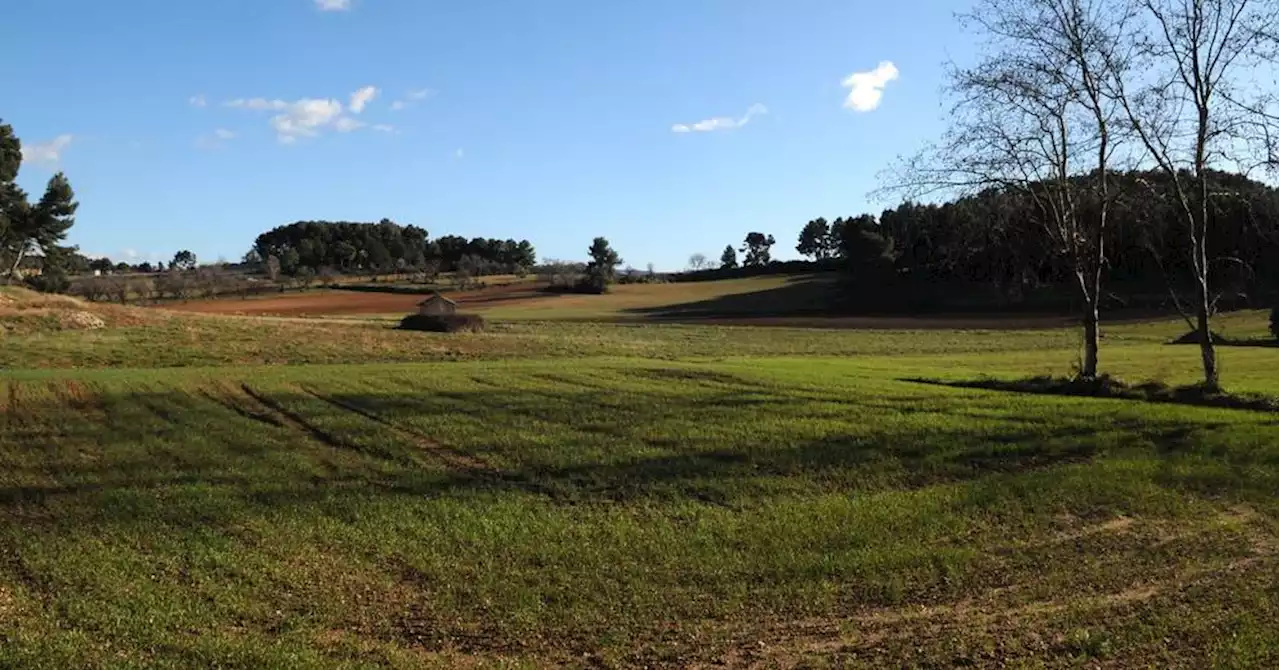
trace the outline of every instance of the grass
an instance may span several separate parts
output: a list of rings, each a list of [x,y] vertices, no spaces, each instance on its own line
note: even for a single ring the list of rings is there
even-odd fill
[[[502,320],[604,320],[636,317],[651,313],[662,313],[673,306],[683,304],[719,304],[736,299],[746,301],[750,313],[788,313],[824,295],[833,280],[822,276],[795,275],[773,276],[702,282],[613,285],[605,296],[574,294],[557,294],[491,307],[476,309],[488,318]],[[735,313],[731,303],[728,313]]]
[[[866,331],[522,321],[495,324],[484,334],[448,335],[396,331],[381,323],[178,316],[124,308],[101,330],[34,329],[4,336],[0,424],[0,667],[105,667],[808,666],[1049,666],[1268,667],[1277,664],[1276,417],[1268,413],[1111,399],[1022,394],[914,383],[908,379],[1016,378],[1066,372],[1079,339],[1073,331]],[[1129,381],[1194,382],[1199,351],[1165,344],[1181,323],[1110,326],[1102,351],[1104,369]],[[1223,347],[1223,383],[1232,391],[1277,394],[1273,349]],[[1241,313],[1219,320],[1222,332],[1247,332],[1265,313]]]
[[[1103,653],[1129,662],[1274,662],[1276,637],[1274,418],[1255,413],[1076,398],[1034,397],[918,385],[857,362],[746,359],[714,363],[597,360],[566,367],[551,361],[408,365],[22,373],[9,379],[2,447],[0,596],[6,623],[0,664],[90,667],[100,665],[440,664],[507,659],[532,663],[683,664],[720,658],[835,659],[872,664],[991,662],[997,656],[1056,662]]]

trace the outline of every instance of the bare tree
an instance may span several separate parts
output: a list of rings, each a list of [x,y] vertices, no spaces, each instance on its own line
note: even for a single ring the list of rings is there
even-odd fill
[[[701,253],[695,253],[690,256],[688,260],[688,267],[693,271],[699,271],[708,268],[708,261],[706,256]]]
[[[983,0],[961,21],[982,36],[980,61],[972,67],[952,69],[950,89],[955,98],[951,126],[940,142],[898,165],[891,184],[881,191],[903,191],[914,197],[942,191],[973,193],[995,188],[1024,198],[1036,221],[1071,270],[1084,304],[1081,317],[1084,333],[1080,375],[1090,379],[1098,374],[1099,310],[1106,253],[1104,241],[1112,195],[1108,177],[1119,145],[1115,131],[1119,108],[1105,93],[1105,77],[1126,67],[1127,55],[1123,53],[1128,13],[1118,0]]]
[[[1156,165],[1171,181],[1177,215],[1185,222],[1191,245],[1190,267],[1195,286],[1193,327],[1199,340],[1205,387],[1219,388],[1219,372],[1209,321],[1215,308],[1210,285],[1210,271],[1216,259],[1208,257],[1208,230],[1212,223],[1215,194],[1210,191],[1210,168],[1218,164],[1247,171],[1260,167],[1275,173],[1276,155],[1274,73],[1266,90],[1249,91],[1250,75],[1262,64],[1275,65],[1277,58],[1277,4],[1263,0],[1136,0],[1147,29],[1136,40],[1141,67],[1111,78],[1109,93],[1121,104],[1130,126]]]
[[[265,264],[265,270],[268,280],[272,282],[277,282],[279,279],[281,271],[281,265],[279,259],[276,255],[272,254],[267,257]]]

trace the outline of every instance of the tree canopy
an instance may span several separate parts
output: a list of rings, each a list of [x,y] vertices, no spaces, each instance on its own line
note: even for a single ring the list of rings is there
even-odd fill
[[[723,269],[730,269],[738,267],[737,253],[732,245],[726,245],[726,246],[720,258],[720,267]]]
[[[0,122],[0,271],[6,276],[13,276],[26,257],[34,252],[53,259],[58,257],[60,249],[56,243],[63,241],[74,222],[74,215],[78,206],[70,183],[62,172],[55,173],[47,183],[44,195],[33,205],[29,203],[27,194],[15,183],[22,161],[21,144],[10,125]]]
[[[775,242],[774,236],[756,232],[747,233],[742,251],[746,254],[743,264],[749,267],[768,265],[771,261],[770,248]]]
[[[305,268],[315,272],[320,270],[382,272],[420,270],[429,266],[448,271],[457,270],[461,264],[476,275],[526,271],[537,262],[533,245],[526,240],[478,238],[469,239],[450,234],[431,241],[425,229],[412,225],[401,225],[385,218],[375,223],[315,221],[301,221],[272,229],[259,235],[252,248],[261,259],[278,258],[282,274],[295,275]]]

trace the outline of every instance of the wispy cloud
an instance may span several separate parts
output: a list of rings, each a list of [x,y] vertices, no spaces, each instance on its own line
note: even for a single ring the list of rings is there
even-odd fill
[[[853,73],[842,82],[842,86],[850,89],[843,106],[858,112],[868,112],[877,108],[881,101],[886,83],[898,79],[899,71],[891,61],[881,61],[874,70]]]
[[[201,108],[205,107],[207,104],[207,100],[203,94],[198,94],[190,97],[188,101],[191,106]]]
[[[351,7],[351,0],[313,0],[315,5],[318,10],[323,12],[334,11],[348,11]]]
[[[211,150],[220,148],[227,142],[239,136],[235,132],[224,128],[218,128],[207,134],[198,136],[195,141],[196,148]]]
[[[394,133],[395,130],[394,126],[387,124],[372,124],[371,129],[379,132],[390,133]]]
[[[350,117],[339,117],[334,123],[335,129],[339,132],[350,132],[358,129],[366,125],[365,123]]]
[[[435,91],[429,88],[409,90],[403,99],[399,99],[392,102],[390,106],[390,111],[401,111],[410,107],[432,95]]]
[[[340,132],[350,132],[368,126],[365,122],[344,115],[344,110],[356,114],[361,113],[380,91],[375,86],[367,86],[350,93],[348,106],[344,106],[340,100],[331,98],[303,98],[292,101],[262,98],[241,98],[229,100],[222,104],[227,107],[257,111],[269,111],[280,112],[270,118],[269,122],[281,144],[295,144],[299,138],[316,137],[324,130],[331,129]]]
[[[746,125],[753,117],[767,113],[767,109],[764,105],[757,103],[748,108],[744,115],[740,117],[715,117],[688,124],[681,123],[673,125],[671,129],[674,133],[704,132],[736,129]]]
[[[361,113],[368,103],[376,97],[380,90],[373,86],[366,86],[359,89],[351,94],[349,107],[352,112],[357,114]]]
[[[29,143],[22,146],[22,156],[24,161],[48,165],[54,165],[58,163],[64,150],[72,143],[74,137],[70,134],[62,134],[45,143]]]
[[[259,111],[266,110],[274,110],[283,109],[290,104],[282,100],[269,100],[262,98],[257,98],[245,99],[241,98],[227,101],[223,103],[225,106]]]

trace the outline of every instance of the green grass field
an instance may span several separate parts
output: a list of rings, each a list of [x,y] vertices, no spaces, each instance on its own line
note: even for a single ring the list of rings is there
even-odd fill
[[[102,330],[29,329],[6,335],[0,435],[0,667],[52,667],[860,666],[1271,667],[1277,664],[1276,413],[962,389],[907,381],[1068,373],[1078,336],[1071,331],[873,331],[525,321],[497,323],[490,333],[450,336],[389,330],[382,324],[311,320],[151,316],[122,311]],[[1185,327],[1168,322],[1108,327],[1103,368],[1129,380],[1195,381],[1198,349],[1162,344]],[[1275,348],[1223,347],[1224,384],[1231,390],[1277,394]],[[1240,336],[1265,330],[1265,313],[1240,313],[1223,318],[1217,328]]]

